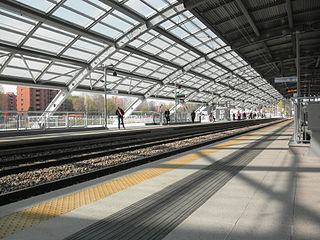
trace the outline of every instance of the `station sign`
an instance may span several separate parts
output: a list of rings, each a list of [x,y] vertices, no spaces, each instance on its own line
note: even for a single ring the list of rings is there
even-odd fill
[[[291,93],[292,92],[297,92],[297,89],[288,89],[287,92]]]
[[[176,98],[181,100],[185,99],[185,95],[183,94],[178,94],[177,93]]]
[[[275,80],[275,83],[279,83],[290,82],[297,82],[297,78],[296,76],[293,76],[289,77],[277,77],[273,80]]]
[[[110,94],[118,94],[118,90],[108,90],[107,93]]]

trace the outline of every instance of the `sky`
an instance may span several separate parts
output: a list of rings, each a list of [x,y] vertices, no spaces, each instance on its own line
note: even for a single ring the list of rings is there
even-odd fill
[[[16,94],[16,90],[17,86],[13,85],[0,84],[3,88],[5,92],[5,93],[12,92]]]

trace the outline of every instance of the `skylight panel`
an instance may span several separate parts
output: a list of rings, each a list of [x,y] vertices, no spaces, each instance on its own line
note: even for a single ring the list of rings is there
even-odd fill
[[[55,28],[46,25],[42,25],[44,26],[38,28],[33,35],[35,37],[37,37],[50,40],[50,41],[60,43],[65,45],[66,44],[72,40],[75,36],[75,35],[68,33],[65,32]]]
[[[64,4],[64,6],[67,6],[90,17],[94,19],[95,19],[100,15],[103,13],[101,9],[98,8],[93,6],[93,5],[86,2],[82,0],[67,0]]]
[[[159,56],[165,59],[170,61],[177,56],[174,56],[176,55],[171,54],[168,52],[163,52],[159,54]]]
[[[160,26],[165,29],[167,30],[175,25],[174,22],[173,22],[169,20],[168,20],[164,22],[160,25]]]
[[[83,27],[87,26],[92,20],[88,18],[74,12],[68,9],[61,7],[60,6],[53,14],[53,15],[62,19],[65,21],[72,23],[70,24],[75,24],[80,26]]]
[[[125,5],[134,10],[138,13],[146,17],[150,16],[156,13],[156,11],[151,8],[150,7],[139,0],[130,0],[126,2]]]
[[[46,0],[29,1],[23,0],[15,0],[23,4],[27,4],[26,3],[31,7],[39,10],[43,12],[47,12],[54,4],[53,3]]]
[[[13,43],[16,45],[18,45],[19,41],[20,43],[24,37],[24,35],[22,34],[15,33],[11,31],[7,31],[2,29],[0,29],[0,41],[4,42]]]
[[[147,76],[153,72],[152,70],[141,67],[137,69],[134,71],[136,72]]]
[[[180,38],[186,38],[184,37],[191,35],[188,33],[180,27],[175,27],[175,28],[170,30],[170,32],[174,34],[176,36]]]
[[[121,35],[122,32],[119,31],[100,23],[95,24],[91,29],[92,29],[92,30],[97,32],[103,35],[110,37],[114,39]]]
[[[77,48],[85,50],[89,52],[95,53],[95,54],[102,50],[103,48],[102,46],[94,44],[88,41],[85,41],[81,39],[80,39],[76,41],[72,46]]]
[[[140,59],[136,57],[129,56],[129,57],[125,59],[125,62],[130,63],[137,66],[141,65],[146,62],[145,61],[145,60]]]
[[[144,1],[147,3],[157,10],[158,11],[159,11],[167,7],[168,5],[169,4],[165,2],[167,1],[159,0],[146,0],[148,1]]]
[[[160,49],[153,46],[149,44],[144,45],[146,46],[141,47],[141,49],[152,54],[156,54],[160,52],[161,51]]]
[[[150,43],[151,43],[156,46],[162,49],[168,48],[170,45],[169,43],[159,38],[157,38],[153,39]]]
[[[128,16],[124,14],[123,14],[120,12],[116,10],[114,10],[113,13],[114,15],[122,19],[124,20],[122,21],[126,20],[127,22],[132,24],[135,25],[139,24],[139,22]]]
[[[185,52],[181,50],[181,49],[174,46],[173,46],[168,49],[167,50],[168,52],[175,55],[176,56],[178,56],[182,54],[183,53]]]
[[[94,56],[94,54],[91,54],[87,52],[85,52],[78,50],[70,48],[62,55],[67,56],[68,56],[72,58],[77,59],[88,61],[90,61]]]
[[[120,62],[117,66],[117,68],[122,69],[126,71],[133,71],[136,67],[137,69],[137,66],[129,64],[124,62]]]
[[[103,22],[118,29],[123,32],[125,32],[129,30],[129,29],[133,27],[134,26],[124,21],[119,18],[116,17],[111,14],[107,15],[102,21]]]
[[[189,63],[188,62],[188,61],[185,60],[181,58],[176,58],[172,60],[173,62],[179,64],[177,65],[183,66]]]
[[[198,48],[202,47],[198,45],[202,44],[201,43],[199,40],[191,35],[192,36],[190,36],[183,41],[185,41],[189,44],[194,47],[198,46]]]
[[[45,40],[42,40],[34,38],[29,38],[27,42],[23,45],[29,48],[34,49],[40,50],[44,52],[48,52],[57,54],[60,50],[62,50],[64,46],[63,46],[60,44],[56,44],[49,42]]]

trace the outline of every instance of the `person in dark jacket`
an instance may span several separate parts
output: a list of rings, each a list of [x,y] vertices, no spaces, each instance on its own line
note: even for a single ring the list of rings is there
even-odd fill
[[[195,117],[196,116],[195,111],[192,111],[191,114],[192,123],[194,123]]]
[[[164,113],[167,123],[168,124],[170,120],[170,113],[169,109],[166,109]]]
[[[125,129],[123,118],[124,116],[124,111],[118,106],[115,114],[118,116],[118,129],[120,129],[120,120],[124,129]]]

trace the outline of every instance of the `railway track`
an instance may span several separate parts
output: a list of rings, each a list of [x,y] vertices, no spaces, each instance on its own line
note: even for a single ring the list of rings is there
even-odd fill
[[[277,122],[266,123],[255,126],[244,122],[236,126],[226,124],[223,128],[207,131],[201,131],[185,133],[176,133],[170,136],[158,136],[156,140],[154,136],[152,142],[150,142],[150,138],[138,141],[136,141],[134,146],[130,146],[132,142],[119,143],[113,144],[111,148],[101,150],[103,147],[92,148],[89,153],[82,155],[77,152],[77,154],[73,155],[77,151],[72,150],[69,156],[58,159],[54,159],[58,156],[65,155],[66,153],[53,154],[45,156],[44,162],[38,162],[40,157],[30,158],[27,165],[11,167],[20,163],[13,161],[4,162],[7,164],[1,172],[0,170],[0,177],[4,178],[9,175],[22,173],[35,170],[59,166],[72,163],[77,163],[91,159],[114,155],[118,153],[129,152],[141,149],[151,148],[157,146],[165,145],[170,143],[175,144],[176,142],[204,136],[212,134],[216,134],[220,133],[220,136],[218,137],[197,143],[190,144],[184,147],[171,150],[136,159],[117,164],[113,166],[109,166],[99,169],[52,181],[8,192],[0,195],[0,205],[15,201],[19,199],[28,197],[50,191],[77,183],[85,181],[118,171],[126,169],[152,161],[167,157],[179,153],[203,146],[232,136],[237,135],[256,129],[280,122],[276,121]],[[241,128],[241,131],[233,132],[234,130]],[[1,163],[2,168],[5,164]],[[222,133],[228,130],[228,133]]]
[[[143,139],[138,140],[136,139],[129,139],[125,142],[119,140],[114,142],[111,144],[107,144],[83,149],[83,146],[78,146],[75,148],[64,148],[60,153],[50,152],[46,154],[42,154],[39,156],[35,156],[30,155],[27,157],[23,155],[17,158],[15,153],[15,159],[0,161],[0,177],[12,174],[17,174],[26,171],[34,170],[48,167],[61,165],[86,160],[92,158],[102,157],[108,155],[140,149],[173,142],[207,135],[237,129],[248,125],[248,123],[244,123],[237,126],[233,126],[225,125],[213,130],[204,129],[200,131],[187,133],[175,133],[171,135],[149,136]],[[4,158],[10,158],[10,154]]]

